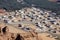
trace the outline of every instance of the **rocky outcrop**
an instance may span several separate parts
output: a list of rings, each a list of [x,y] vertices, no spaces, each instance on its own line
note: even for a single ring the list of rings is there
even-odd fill
[[[11,29],[7,26],[2,27],[4,26],[2,25],[0,25],[0,40],[35,40],[33,39],[37,40],[37,37],[35,33],[31,32],[32,33],[28,32],[25,32],[25,33],[20,30],[20,32],[18,33],[11,32],[13,31],[8,29]],[[15,31],[16,32],[14,28],[12,28],[14,32]],[[11,27],[12,27],[12,26],[11,25]],[[18,30],[17,29],[17,31],[18,31]]]

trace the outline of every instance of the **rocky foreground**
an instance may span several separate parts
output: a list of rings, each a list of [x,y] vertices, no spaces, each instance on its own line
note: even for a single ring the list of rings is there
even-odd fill
[[[60,40],[60,16],[58,16],[57,18],[56,13],[50,12],[52,11],[42,10],[38,8],[32,7],[29,8],[24,8],[20,10],[12,11],[8,12],[2,9],[0,11],[0,40]]]

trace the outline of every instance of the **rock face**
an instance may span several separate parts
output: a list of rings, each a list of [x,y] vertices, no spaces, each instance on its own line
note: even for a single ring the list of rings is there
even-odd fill
[[[19,29],[12,26],[13,25],[9,25],[2,23],[0,23],[0,40],[46,40],[44,39],[49,40],[56,40],[52,37],[46,37],[50,34],[44,33],[37,33],[33,31],[28,32],[20,30],[21,29],[17,30]],[[12,29],[13,29],[13,30],[12,31]],[[43,39],[43,37],[44,37],[44,38]]]
[[[46,40],[44,39],[49,40],[47,39],[51,40],[55,40],[54,38],[50,38],[45,36],[49,34],[44,33],[46,34],[40,34],[34,33],[32,30],[31,33],[26,32],[28,33],[13,33],[8,31],[10,31],[8,27],[9,26],[6,26],[2,28],[1,24],[0,27],[0,40]],[[18,30],[17,29],[17,31],[18,31]],[[21,31],[20,30],[20,32],[21,32]],[[44,38],[43,39],[43,37],[44,37]]]
[[[38,38],[37,39],[37,34],[32,31],[31,30],[31,34],[30,32],[26,32],[22,30],[19,30],[15,28],[11,25],[10,26],[6,24],[2,23],[0,25],[0,40],[35,40],[33,39],[37,40]],[[12,28],[11,29],[11,27],[12,27]],[[12,31],[12,29],[13,29],[13,30]],[[14,31],[15,31],[15,32],[14,33]]]

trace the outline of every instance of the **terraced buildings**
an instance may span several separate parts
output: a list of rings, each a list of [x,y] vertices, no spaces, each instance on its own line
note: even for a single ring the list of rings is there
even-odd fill
[[[60,35],[60,17],[56,17],[56,13],[54,13],[50,11],[44,10],[38,8],[35,8],[36,7],[24,8],[20,10],[12,11],[12,12],[4,12],[5,13],[0,15],[0,22],[2,26],[4,24],[4,26],[8,26],[9,30],[10,33],[17,33],[17,34],[19,33],[19,34],[22,34],[22,36],[24,38],[24,40],[56,40],[59,39],[59,36],[58,35]],[[15,39],[18,40],[16,38]],[[11,40],[13,40],[12,38]],[[25,37],[26,36],[26,38]],[[43,37],[45,37],[43,38]],[[9,33],[8,33],[9,34]],[[28,33],[29,33],[29,34]],[[25,34],[26,34],[26,35]],[[25,35],[25,36],[24,36]],[[3,38],[3,37],[2,37]]]

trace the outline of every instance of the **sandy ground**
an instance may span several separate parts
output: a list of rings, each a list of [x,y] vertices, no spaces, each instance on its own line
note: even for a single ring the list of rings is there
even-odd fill
[[[5,23],[0,23],[0,27],[3,28],[6,26],[8,26],[9,31],[8,32],[7,34],[10,36],[11,36],[11,33],[17,34],[18,33],[24,37],[24,40],[56,40],[52,37],[46,37],[50,34],[46,33],[37,33],[37,34],[33,32],[35,31],[27,32],[22,30],[14,27],[15,26],[4,24]],[[3,38],[5,38],[5,40],[7,40],[8,37],[5,37],[6,35],[4,37],[4,33],[3,36],[0,36],[0,39],[3,40]],[[11,37],[10,39],[12,40]],[[33,38],[33,36],[34,36],[34,37]],[[26,37],[27,37],[27,38],[26,39]]]

